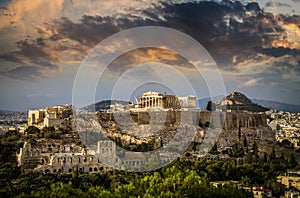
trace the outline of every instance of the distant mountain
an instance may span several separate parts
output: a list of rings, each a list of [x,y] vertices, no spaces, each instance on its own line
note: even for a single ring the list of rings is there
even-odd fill
[[[125,105],[130,104],[130,102],[118,100],[103,100],[105,101],[101,101],[94,104],[89,105],[83,108],[85,110],[93,112],[96,111],[102,110],[106,110],[110,109],[110,105],[113,105],[117,103],[120,104]]]
[[[270,108],[287,112],[297,113],[300,112],[300,105],[289,104],[280,102],[264,100],[262,99],[252,99],[253,102],[268,108]]]
[[[0,110],[0,113],[17,113],[22,111],[10,110]]]
[[[243,94],[239,92],[233,91],[227,96],[216,102],[217,105],[227,109],[230,110],[244,110],[254,112],[263,112],[268,110],[268,108],[264,107],[254,103],[248,98]]]
[[[207,97],[197,100],[197,106],[200,108],[206,108],[207,106],[208,101],[216,102],[224,97],[224,95],[219,95],[221,96],[211,97]]]

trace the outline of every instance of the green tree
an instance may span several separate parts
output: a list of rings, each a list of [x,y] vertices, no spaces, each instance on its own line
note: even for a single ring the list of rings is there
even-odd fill
[[[267,153],[264,153],[263,158],[263,162],[267,163],[268,161]]]
[[[274,146],[270,155],[270,160],[272,161],[276,161],[276,154]]]
[[[298,164],[298,163],[295,158],[294,153],[292,153],[290,157],[289,164],[291,168],[293,168],[297,166]]]
[[[245,185],[248,185],[249,186],[251,182],[252,181],[248,178],[250,177],[244,176],[246,177],[242,176],[241,178],[241,182]]]
[[[248,147],[248,142],[246,136],[244,136],[243,146],[246,148]]]
[[[43,129],[43,132],[55,132],[55,130],[54,126],[50,126],[50,127],[45,126]]]
[[[253,153],[255,156],[258,154],[258,146],[255,140],[252,147]]]
[[[209,152],[210,154],[215,155],[219,154],[218,150],[217,143],[215,143]]]
[[[32,126],[28,126],[28,128],[24,131],[28,133],[26,134],[37,134],[37,136],[40,132],[40,129],[36,128],[38,127]]]
[[[208,101],[206,109],[209,111],[215,111],[216,110],[216,106],[215,103],[211,102],[213,101]]]
[[[239,126],[238,131],[238,137],[240,140],[241,136],[241,126]]]

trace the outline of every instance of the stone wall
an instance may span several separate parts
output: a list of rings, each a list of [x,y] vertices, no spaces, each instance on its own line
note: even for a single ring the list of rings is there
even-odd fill
[[[238,111],[228,112],[214,112],[212,117],[212,112],[206,111],[175,111],[171,110],[169,111],[155,111],[135,112],[131,112],[105,113],[103,112],[99,114],[100,123],[104,124],[109,121],[116,122],[117,125],[120,124],[122,129],[124,124],[129,125],[134,122],[139,125],[156,124],[162,124],[166,126],[172,126],[180,124],[180,123],[185,124],[199,125],[201,121],[202,124],[209,123],[224,123],[222,127],[227,130],[232,129],[236,129],[240,127],[251,128],[262,126],[267,126],[267,118],[265,113],[255,113]],[[218,119],[218,121],[215,120]]]

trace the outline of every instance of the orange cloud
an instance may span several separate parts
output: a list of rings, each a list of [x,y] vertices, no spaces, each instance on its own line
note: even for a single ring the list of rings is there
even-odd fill
[[[285,23],[281,22],[279,23],[285,30],[285,34],[280,37],[282,38],[278,38],[278,40],[273,41],[272,44],[273,47],[283,47],[287,48],[287,47],[295,49],[300,47],[300,29],[298,25],[293,23]]]
[[[133,59],[132,58],[132,63],[136,65],[139,64],[147,62],[162,62],[175,61],[180,59],[179,56],[175,52],[168,50],[163,49],[147,48],[148,49],[135,50],[130,53]]]
[[[16,30],[23,32],[25,35],[28,34],[34,33],[35,29],[35,26],[45,21],[53,18],[59,16],[63,6],[64,0],[50,0],[52,1],[37,0],[33,1],[29,0],[14,0],[6,5],[7,10],[2,9],[0,16],[0,30],[6,28],[11,27],[13,21],[13,25],[18,29]],[[9,15],[4,12],[9,12]]]

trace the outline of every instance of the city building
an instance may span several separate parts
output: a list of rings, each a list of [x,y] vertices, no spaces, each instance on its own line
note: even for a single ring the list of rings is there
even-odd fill
[[[300,176],[278,176],[278,178],[277,178],[280,183],[286,186],[286,188],[294,187],[295,188],[300,191]]]

